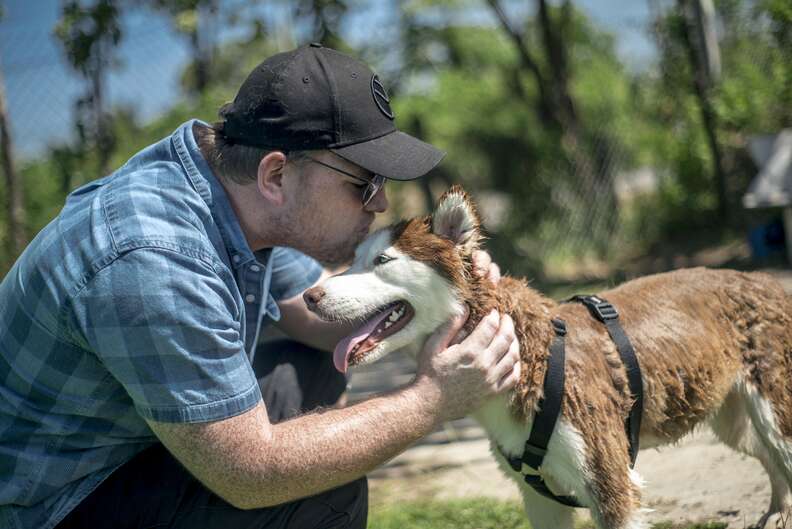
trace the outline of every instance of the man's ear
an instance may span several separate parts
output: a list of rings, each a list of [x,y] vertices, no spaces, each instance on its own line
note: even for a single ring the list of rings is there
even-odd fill
[[[480,220],[475,205],[461,186],[455,184],[441,197],[432,216],[432,230],[435,234],[450,240],[456,245],[462,247],[465,252],[471,253],[478,248],[480,237]]]
[[[279,206],[285,202],[285,198],[283,186],[284,171],[286,164],[286,157],[284,153],[280,151],[272,151],[263,157],[259,163],[257,175],[257,185],[259,193],[270,202]]]

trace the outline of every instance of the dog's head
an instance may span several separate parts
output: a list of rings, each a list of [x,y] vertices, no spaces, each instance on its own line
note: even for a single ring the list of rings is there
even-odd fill
[[[480,221],[474,204],[460,186],[453,186],[441,198],[432,215],[400,222],[373,233],[358,246],[353,264],[345,273],[327,279],[304,294],[305,300],[311,310],[325,320],[355,322],[361,324],[337,345],[334,355],[335,366],[345,372],[348,366],[373,362],[392,351],[420,341],[453,316],[462,314],[476,279],[473,273],[472,254],[478,247],[480,239]]]

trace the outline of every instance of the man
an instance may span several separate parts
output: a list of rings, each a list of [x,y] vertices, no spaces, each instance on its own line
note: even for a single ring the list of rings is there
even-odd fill
[[[365,527],[367,507],[365,474],[432,430],[439,423],[466,414],[486,398],[511,388],[519,375],[518,350],[511,321],[492,313],[467,337],[449,346],[464,321],[453,321],[427,341],[419,357],[416,379],[402,389],[344,408],[297,414],[338,401],[345,384],[327,355],[309,347],[258,344],[262,320],[271,319],[301,342],[329,351],[352,328],[320,321],[307,310],[299,294],[318,280],[323,270],[314,258],[332,265],[348,261],[377,213],[387,209],[384,180],[419,178],[441,160],[441,152],[395,129],[387,95],[378,78],[365,65],[332,50],[312,45],[268,58],[251,73],[232,103],[220,110],[223,122],[212,127],[192,120],[171,135],[139,153],[115,173],[72,192],[59,216],[33,240],[0,286],[0,526],[12,528],[241,527]]]

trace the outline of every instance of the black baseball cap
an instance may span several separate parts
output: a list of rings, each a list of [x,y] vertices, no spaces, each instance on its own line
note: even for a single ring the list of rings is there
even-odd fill
[[[370,171],[394,180],[410,180],[422,176],[438,164],[446,153],[397,129],[387,92],[377,75],[362,62],[327,47],[315,43],[270,57],[257,66],[242,84],[233,102],[222,107],[219,114],[224,120],[222,134],[231,142],[257,147],[287,150],[326,149]]]

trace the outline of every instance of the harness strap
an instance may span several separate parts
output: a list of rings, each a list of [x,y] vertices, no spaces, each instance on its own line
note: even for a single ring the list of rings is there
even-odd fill
[[[642,418],[643,402],[643,387],[640,366],[631,342],[618,321],[618,311],[609,303],[605,300],[592,295],[577,295],[567,300],[581,303],[588,308],[591,314],[605,325],[610,336],[616,346],[621,359],[626,368],[630,393],[633,399],[633,404],[628,417],[625,422],[625,428],[629,442],[629,453],[631,462],[630,466],[634,467],[639,449],[639,437]]]
[[[559,319],[553,319],[552,324],[556,335],[550,347],[550,352],[544,384],[544,394],[538,404],[539,410],[535,416],[530,435],[524,446],[523,455],[513,457],[507,456],[499,446],[497,447],[507,460],[512,469],[521,474],[523,463],[536,471],[541,467],[554,428],[561,411],[565,380],[565,344],[566,326],[564,321]],[[573,507],[583,507],[574,496],[557,496],[546,485],[541,476],[533,474],[523,474],[524,481],[540,494],[565,505]]]
[[[565,380],[565,344],[566,326],[563,320],[553,318],[552,323],[556,335],[551,345],[544,385],[544,394],[538,404],[539,410],[535,416],[530,435],[524,446],[524,450],[521,456],[508,456],[499,445],[495,444],[514,471],[522,473],[525,481],[538,493],[559,503],[573,507],[583,507],[574,496],[559,496],[550,491],[540,474],[523,474],[523,464],[538,472],[543,462],[551,436],[561,410]],[[639,449],[639,438],[643,407],[643,387],[639,363],[631,343],[618,321],[618,311],[607,301],[592,295],[578,295],[565,300],[583,303],[595,318],[604,323],[626,369],[630,393],[634,400],[629,416],[625,421],[625,428],[629,443],[630,466],[634,467]]]
[[[566,326],[564,321],[559,319],[553,319],[552,323],[556,335],[550,347],[550,352],[544,384],[544,394],[538,404],[540,411],[535,417],[529,437],[525,444],[522,462],[526,464],[535,470],[540,466],[546,453],[549,441],[561,410],[565,380],[565,344]]]

